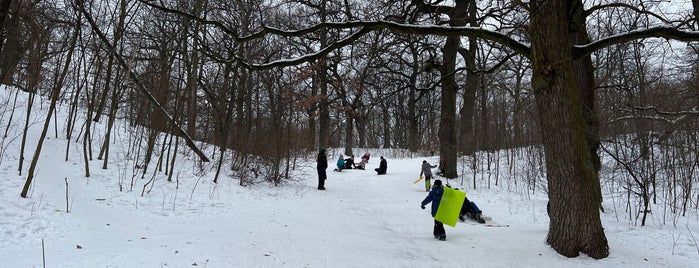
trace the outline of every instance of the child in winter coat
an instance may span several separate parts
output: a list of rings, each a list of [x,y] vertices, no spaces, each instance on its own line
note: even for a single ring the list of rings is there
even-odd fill
[[[336,164],[336,168],[333,170],[339,172],[343,169],[345,164],[343,155],[341,154],[340,154]]]
[[[355,164],[355,167],[356,169],[365,170],[366,164],[365,160],[363,158],[360,162]]]
[[[324,186],[325,181],[327,178],[326,170],[328,166],[327,157],[325,148],[321,147],[318,154],[317,159],[318,184],[318,190],[327,190]]]
[[[370,158],[370,153],[367,152],[363,155],[362,155],[361,159],[363,162],[368,163]]]
[[[432,177],[431,168],[434,168],[438,166],[434,165],[431,165],[425,160],[424,159],[422,164],[420,176],[423,176],[424,173],[426,191],[430,191],[431,185],[430,186],[430,181]]]
[[[425,209],[427,204],[431,202],[431,213],[433,217],[435,217],[444,191],[441,180],[435,180],[434,185],[426,198],[422,201],[421,206],[422,209]],[[441,241],[446,241],[446,235],[443,223],[435,219],[434,221],[433,234],[435,238]]]

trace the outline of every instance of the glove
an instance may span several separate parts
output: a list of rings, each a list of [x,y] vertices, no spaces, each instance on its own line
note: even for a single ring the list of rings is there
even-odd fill
[[[421,209],[425,210],[423,209],[427,208],[423,205],[421,205]]]

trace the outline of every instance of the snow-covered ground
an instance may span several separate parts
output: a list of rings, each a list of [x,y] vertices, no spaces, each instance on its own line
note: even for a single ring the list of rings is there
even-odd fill
[[[125,143],[115,141],[109,169],[101,169],[102,162],[95,158],[90,163],[91,177],[85,178],[81,142],[71,142],[69,160],[65,161],[66,138],[62,131],[64,112],[59,113],[58,138],[52,133],[45,142],[29,198],[21,198],[20,194],[45,115],[47,105],[36,105],[36,117],[30,131],[22,176],[17,171],[21,124],[24,120],[23,108],[16,111],[8,137],[2,139],[0,176],[0,267],[44,267],[63,267],[635,267],[697,267],[699,260],[699,216],[694,213],[663,224],[662,215],[652,214],[647,227],[636,226],[625,219],[624,205],[605,198],[606,211],[602,218],[610,248],[610,257],[596,261],[588,257],[566,258],[556,253],[545,243],[548,227],[545,195],[518,190],[511,182],[503,181],[489,189],[480,181],[476,190],[471,189],[470,173],[465,186],[469,198],[497,222],[510,227],[488,227],[472,223],[459,223],[453,228],[446,225],[447,241],[436,241],[432,235],[432,220],[428,209],[420,210],[420,203],[426,194],[422,183],[413,184],[419,173],[422,160],[438,163],[438,157],[388,158],[388,175],[379,176],[372,170],[378,166],[379,151],[374,151],[367,170],[331,171],[336,159],[331,154],[325,191],[316,190],[315,154],[309,155],[296,174],[298,180],[277,187],[265,182],[243,188],[230,176],[222,176],[217,184],[212,183],[213,172],[207,172],[200,178],[195,159],[188,157],[178,157],[174,179],[179,182],[167,182],[163,173],[157,173],[152,191],[141,197],[141,190],[152,174],[143,179],[136,177],[134,190],[119,191],[119,179],[130,185],[133,161],[123,155]],[[0,88],[0,105],[5,105],[14,97],[8,89]],[[8,125],[9,113],[0,108],[0,134]],[[460,187],[461,180],[451,180],[450,185]],[[20,96],[19,105],[27,99]]]

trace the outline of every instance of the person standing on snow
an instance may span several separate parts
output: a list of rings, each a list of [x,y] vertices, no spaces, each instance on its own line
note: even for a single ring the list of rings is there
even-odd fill
[[[432,168],[438,167],[435,165],[431,165],[425,160],[424,159],[422,164],[420,176],[423,176],[424,173],[425,185],[426,191],[430,191],[431,186],[430,181],[432,177],[431,167]]]
[[[325,148],[321,147],[318,154],[317,159],[318,184],[318,190],[327,190],[324,186],[325,180],[327,179],[326,170],[328,166],[326,153]]]
[[[422,209],[425,209],[427,204],[431,202],[431,212],[433,219],[436,215],[444,190],[441,180],[438,179],[434,181],[434,185],[426,198],[422,201],[421,206]],[[435,238],[441,241],[446,241],[446,235],[443,223],[438,221],[439,220],[434,219],[433,234]]]

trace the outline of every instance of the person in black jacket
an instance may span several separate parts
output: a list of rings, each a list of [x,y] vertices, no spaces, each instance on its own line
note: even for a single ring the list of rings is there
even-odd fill
[[[321,147],[318,154],[317,159],[318,184],[318,190],[326,190],[325,186],[324,188],[325,180],[327,179],[326,170],[328,166],[327,158],[325,148]]]
[[[376,168],[375,170],[378,174],[379,175],[384,175],[386,174],[387,166],[387,162],[383,156],[382,157],[381,155],[380,160],[381,158],[379,168]]]
[[[349,157],[344,160],[344,168],[342,169],[353,169],[355,164],[354,163],[354,157],[353,155],[349,155]]]

